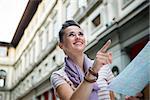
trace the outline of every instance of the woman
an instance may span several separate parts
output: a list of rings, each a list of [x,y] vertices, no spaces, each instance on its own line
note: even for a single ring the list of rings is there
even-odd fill
[[[59,37],[60,41],[59,45],[60,47],[64,52],[66,56],[64,60],[64,67],[63,67],[59,70],[55,72],[51,75],[51,82],[59,98],[63,100],[93,100],[104,99],[102,100],[110,99],[110,94],[111,92],[107,90],[107,86],[111,81],[114,77],[108,65],[113,62],[112,61],[112,57],[111,53],[107,52],[107,50],[111,42],[109,39],[106,44],[97,52],[94,62],[87,57],[84,53],[84,50],[86,46],[86,42],[85,35],[83,31],[77,23],[72,20],[67,20],[63,25],[59,33]]]

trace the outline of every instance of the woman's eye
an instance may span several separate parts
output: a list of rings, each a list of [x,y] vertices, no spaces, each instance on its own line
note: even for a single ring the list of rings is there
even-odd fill
[[[78,34],[81,36],[85,35],[81,32]]]
[[[75,36],[75,34],[71,33],[67,36]]]

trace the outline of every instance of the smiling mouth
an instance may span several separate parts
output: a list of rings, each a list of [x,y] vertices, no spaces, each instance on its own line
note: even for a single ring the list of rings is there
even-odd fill
[[[72,44],[78,45],[82,45],[84,43],[80,42],[76,42]]]

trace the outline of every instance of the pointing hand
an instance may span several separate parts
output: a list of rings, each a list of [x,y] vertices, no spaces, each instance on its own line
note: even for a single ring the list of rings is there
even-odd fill
[[[92,70],[93,68],[94,72],[97,72],[98,74],[98,72],[103,65],[110,64],[112,63],[112,55],[109,51],[108,53],[107,50],[109,47],[111,43],[111,40],[108,40],[101,49],[97,52],[96,56],[93,66]]]

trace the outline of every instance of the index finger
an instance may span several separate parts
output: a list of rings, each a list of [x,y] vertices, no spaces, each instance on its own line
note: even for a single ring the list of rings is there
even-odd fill
[[[108,40],[100,50],[102,52],[106,52],[106,51],[110,45],[111,44],[111,40]]]

